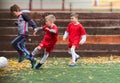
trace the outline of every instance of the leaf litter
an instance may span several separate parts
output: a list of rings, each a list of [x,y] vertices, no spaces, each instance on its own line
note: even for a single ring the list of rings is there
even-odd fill
[[[31,66],[30,61],[26,60],[22,61],[24,62],[18,63],[17,59],[8,59],[8,63],[7,67],[4,68],[0,68],[0,78],[1,76],[5,76],[10,75],[8,73],[9,71],[13,71],[14,73],[11,75],[16,76],[18,73],[15,72],[21,70],[26,70],[27,69],[32,67]],[[120,56],[110,55],[112,56],[105,56],[91,57],[81,57],[80,61],[79,59],[78,62],[78,63],[82,63],[86,64],[91,63],[98,63],[102,64],[109,63],[120,63]],[[61,66],[63,66],[65,69],[67,66],[69,61],[71,61],[71,58],[58,58],[55,57],[47,59],[46,63],[44,65],[45,68],[52,66],[51,67],[55,66],[54,67],[58,65]],[[32,75],[34,72],[33,73],[32,68],[31,70],[28,74]],[[89,79],[92,79],[90,76]]]

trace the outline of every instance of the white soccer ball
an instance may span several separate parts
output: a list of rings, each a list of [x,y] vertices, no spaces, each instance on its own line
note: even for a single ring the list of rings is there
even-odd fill
[[[7,66],[8,62],[7,58],[5,57],[0,57],[0,68],[3,68]]]

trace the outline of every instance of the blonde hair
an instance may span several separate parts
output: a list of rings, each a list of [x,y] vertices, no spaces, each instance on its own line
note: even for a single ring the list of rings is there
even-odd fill
[[[51,20],[53,22],[57,21],[56,20],[56,17],[53,15],[51,14],[45,17],[45,19]]]

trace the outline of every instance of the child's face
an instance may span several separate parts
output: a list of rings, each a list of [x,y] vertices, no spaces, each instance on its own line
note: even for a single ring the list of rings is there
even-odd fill
[[[78,22],[78,19],[75,17],[73,16],[69,18],[72,20],[70,21],[75,23]]]
[[[15,11],[11,13],[14,15],[12,16],[18,17],[18,13]]]
[[[50,19],[46,19],[46,25],[51,26],[52,25],[52,21]]]

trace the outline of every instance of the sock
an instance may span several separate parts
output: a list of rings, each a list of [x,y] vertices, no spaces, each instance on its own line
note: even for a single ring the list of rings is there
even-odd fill
[[[33,55],[31,56],[33,56],[40,53],[39,49],[36,47],[31,54]]]
[[[77,59],[79,56],[76,52],[75,54]]]
[[[37,69],[42,68],[40,67],[44,64],[38,63],[35,68]]]
[[[68,52],[71,56],[72,55],[71,50],[68,50]]]
[[[71,50],[68,50],[68,52],[71,56],[72,54]],[[77,59],[79,56],[76,52],[75,55]]]
[[[71,51],[72,57],[72,62],[76,63],[75,60],[76,60],[76,56],[75,49],[71,47]]]
[[[45,53],[43,57],[40,62],[40,64],[44,64],[44,63],[48,57],[49,55],[49,53]]]

